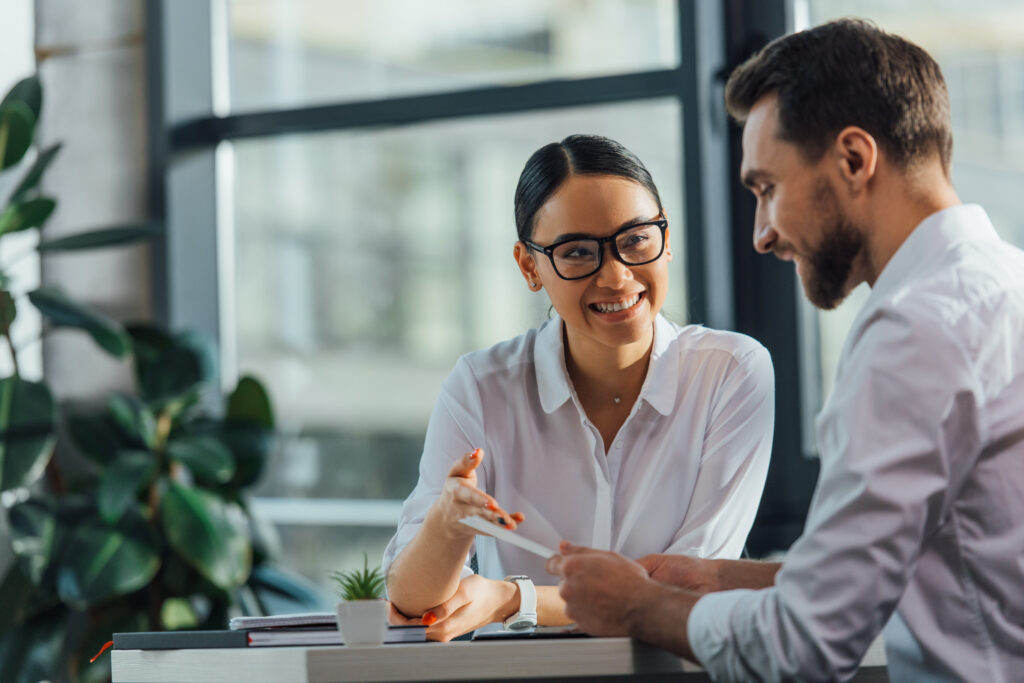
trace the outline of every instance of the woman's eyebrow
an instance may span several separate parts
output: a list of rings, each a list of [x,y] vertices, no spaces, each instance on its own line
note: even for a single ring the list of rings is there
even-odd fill
[[[594,235],[589,233],[572,232],[574,233],[565,233],[558,236],[552,241],[552,244],[568,240],[579,239],[600,239]],[[642,216],[638,216],[624,222],[616,228],[616,232],[628,227],[639,224],[652,222],[660,219],[661,213],[651,218]]]

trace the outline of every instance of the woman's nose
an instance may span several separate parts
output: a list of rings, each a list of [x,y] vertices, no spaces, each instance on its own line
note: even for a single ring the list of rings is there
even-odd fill
[[[604,256],[604,260],[597,274],[597,284],[604,286],[612,286],[616,285],[624,280],[631,278],[632,272],[628,266],[617,259],[612,251],[610,244],[606,246],[608,250]]]

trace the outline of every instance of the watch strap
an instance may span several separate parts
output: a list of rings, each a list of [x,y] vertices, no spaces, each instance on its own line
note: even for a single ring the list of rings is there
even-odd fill
[[[513,575],[505,578],[505,580],[516,584],[519,588],[520,602],[519,609],[511,616],[503,622],[503,627],[507,630],[524,630],[535,627],[537,623],[537,596],[535,587],[531,579],[524,575]]]

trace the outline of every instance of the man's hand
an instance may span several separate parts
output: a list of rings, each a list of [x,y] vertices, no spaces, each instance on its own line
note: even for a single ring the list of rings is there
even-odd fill
[[[518,588],[514,583],[487,579],[477,575],[463,578],[455,595],[447,601],[430,609],[418,618],[407,618],[392,607],[390,623],[398,625],[422,624],[427,626],[426,635],[428,640],[447,642],[458,636],[492,622],[501,621],[513,614],[518,604]]]
[[[652,579],[701,594],[723,590],[719,583],[717,570],[718,560],[697,558],[684,555],[650,554],[636,560],[648,573]]]
[[[549,559],[546,566],[548,572],[561,577],[560,594],[566,603],[566,612],[584,631],[596,636],[628,636],[648,642],[693,660],[693,654],[686,636],[689,613],[700,596],[653,580],[643,566],[616,553],[576,546],[564,541],[560,545],[560,554]]]
[[[560,594],[565,601],[567,615],[587,633],[597,636],[632,636],[630,618],[635,611],[637,597],[654,584],[644,567],[614,552],[595,550],[563,541],[560,545],[560,554],[549,559],[546,566],[548,572],[561,577]]]

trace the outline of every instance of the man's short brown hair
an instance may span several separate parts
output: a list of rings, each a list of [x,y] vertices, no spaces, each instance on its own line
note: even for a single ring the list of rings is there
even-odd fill
[[[774,40],[740,66],[730,75],[725,92],[727,111],[742,123],[758,100],[769,94],[777,94],[780,137],[799,146],[810,161],[819,160],[836,135],[846,126],[856,125],[872,135],[891,162],[902,168],[936,153],[948,175],[952,151],[952,136],[948,92],[938,64],[924,49],[900,37],[886,32],[869,22],[853,19],[843,19]]]

